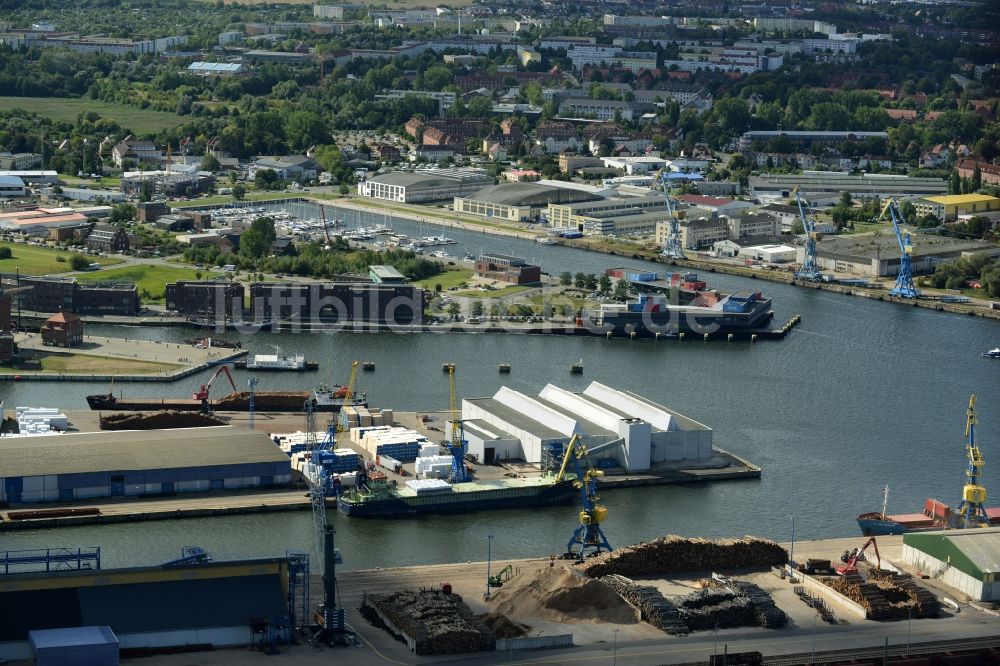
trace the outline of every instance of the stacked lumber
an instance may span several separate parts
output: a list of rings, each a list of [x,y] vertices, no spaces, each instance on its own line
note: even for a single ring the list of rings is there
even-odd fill
[[[149,413],[139,412],[119,412],[100,416],[100,429],[105,430],[145,430],[175,428],[188,428],[226,425],[226,423],[214,416],[190,411],[176,411],[169,410]]]
[[[828,586],[847,597],[864,608],[868,619],[880,621],[893,621],[904,620],[910,617],[934,617],[940,609],[940,604],[935,608],[936,599],[932,600],[924,595],[926,607],[923,611],[934,615],[921,615],[920,598],[915,585],[909,590],[895,583],[890,572],[877,572],[873,569],[869,573],[869,580],[865,581],[860,575],[854,574],[822,580]]]
[[[732,583],[733,590],[738,595],[749,599],[753,605],[758,625],[764,628],[779,628],[787,625],[787,616],[782,610],[778,608],[770,594],[755,584],[747,582],[737,582]]]
[[[887,570],[877,570],[873,569],[868,572],[869,579],[874,579],[884,582],[889,582],[902,590],[907,594],[914,605],[911,617],[920,618],[939,617],[941,609],[941,604],[937,597],[928,589],[918,584],[911,575]]]
[[[749,598],[735,595],[732,591],[717,588],[698,590],[683,598],[679,605],[679,615],[692,631],[755,625],[756,621],[754,607]]]
[[[593,578],[617,574],[629,577],[636,577],[694,571],[716,570],[730,570],[757,567],[768,567],[787,563],[787,552],[778,544],[770,540],[749,536],[740,539],[710,540],[672,535],[654,540],[626,547],[593,557],[579,567],[582,571]]]
[[[454,654],[495,650],[495,636],[481,619],[475,616],[459,595],[445,593],[439,590],[421,590],[369,594],[366,601],[376,609],[400,631],[415,641],[415,652],[419,655]]]
[[[654,587],[641,585],[630,579],[619,575],[611,575],[598,579],[612,589],[641,612],[641,619],[665,632],[673,634],[684,635],[690,631],[688,625],[681,620],[678,608]]]

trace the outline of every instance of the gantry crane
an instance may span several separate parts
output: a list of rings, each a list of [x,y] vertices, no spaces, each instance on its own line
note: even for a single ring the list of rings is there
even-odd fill
[[[904,298],[918,298],[920,294],[913,282],[911,256],[913,251],[912,236],[909,231],[905,230],[901,226],[905,221],[896,201],[893,197],[886,201],[876,222],[880,221],[888,211],[891,219],[901,254],[900,265],[895,285],[888,294]]]
[[[453,483],[461,483],[469,480],[468,474],[464,460],[467,448],[457,396],[455,376],[455,363],[448,364],[451,420],[449,444],[452,462],[451,476],[449,480]]]
[[[675,213],[669,191],[669,174],[665,170],[661,170],[658,175],[657,182],[661,186],[667,209],[668,217],[668,224],[667,235],[660,255],[672,259],[686,259],[680,240],[680,233],[679,222]],[[656,188],[656,182],[652,187]]]
[[[215,380],[221,375],[225,375],[232,387],[234,392],[238,392],[236,386],[227,365],[221,365],[206,384],[202,384],[199,389],[192,394],[192,399],[201,401],[202,405],[202,411],[206,412],[210,411],[209,400],[210,389]]]
[[[823,279],[819,269],[817,259],[817,241],[822,238],[822,234],[816,231],[815,221],[807,215],[797,187],[791,192],[796,200],[800,217],[806,237],[806,245],[803,263],[800,269],[794,273],[796,278],[814,281]]]
[[[574,531],[567,545],[566,558],[583,560],[588,554],[589,550],[594,555],[612,549],[601,527],[607,516],[607,508],[601,504],[597,491],[597,481],[604,473],[589,466],[585,472],[581,472],[580,460],[587,457],[587,448],[582,444],[580,434],[574,434],[566,446],[561,466],[556,478],[557,483],[564,481],[567,468],[571,460],[574,466],[575,478],[572,483],[581,491],[581,510],[579,514],[579,525]]]
[[[963,489],[963,497],[957,511],[964,521],[963,527],[988,526],[990,521],[983,506],[987,496],[987,490],[978,482],[983,472],[984,462],[975,438],[975,427],[977,423],[977,418],[975,410],[976,396],[971,395],[967,411],[966,432],[967,443],[966,447],[969,464],[966,473],[968,480]]]

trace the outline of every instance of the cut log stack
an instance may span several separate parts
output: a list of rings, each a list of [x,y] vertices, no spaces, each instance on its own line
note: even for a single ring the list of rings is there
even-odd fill
[[[694,539],[672,535],[601,554],[580,565],[580,569],[593,578],[617,574],[628,577],[637,577],[695,571],[719,571],[780,565],[787,562],[787,552],[778,544],[770,540],[749,536],[740,539],[718,540]]]
[[[643,620],[667,633],[682,635],[689,633],[689,626],[681,620],[677,606],[665,597],[655,588],[651,586],[640,585],[631,579],[617,575],[611,575],[600,578],[600,582],[605,584],[634,606],[639,609]]]
[[[419,655],[435,655],[490,651],[495,649],[495,637],[483,621],[475,616],[459,595],[445,593],[438,590],[422,590],[370,594],[367,598],[369,603],[402,632],[416,641],[415,652]]]
[[[737,581],[731,584],[732,588],[737,595],[748,598],[753,605],[756,616],[757,624],[762,627],[771,629],[783,627],[787,624],[787,615],[780,609],[776,605],[771,595],[754,583]]]
[[[702,589],[683,598],[679,605],[680,616],[692,631],[734,627],[749,626],[757,623],[753,605],[749,598],[736,595],[727,589]]]
[[[868,572],[869,580],[865,581],[860,575],[853,574],[834,578],[823,579],[824,583],[860,605],[866,610],[868,619],[880,621],[895,621],[923,617],[936,617],[940,611],[940,604],[933,594],[917,585],[909,576],[899,577],[890,572],[878,571],[873,569]]]
[[[211,415],[188,411],[159,411],[150,413],[136,412],[114,413],[100,416],[100,429],[105,430],[150,430],[154,429],[223,426],[225,422]]]

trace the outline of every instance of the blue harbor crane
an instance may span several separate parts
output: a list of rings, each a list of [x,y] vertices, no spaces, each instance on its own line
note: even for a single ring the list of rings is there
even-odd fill
[[[596,555],[604,551],[610,552],[612,549],[601,527],[608,514],[607,508],[601,504],[597,491],[597,479],[603,476],[603,472],[589,466],[585,472],[581,470],[580,460],[587,457],[588,451],[582,443],[579,434],[574,434],[566,446],[561,467],[556,477],[556,483],[564,481],[568,464],[572,461],[574,469],[573,485],[581,491],[581,510],[579,514],[579,525],[574,531],[567,545],[566,558],[582,560],[589,555]]]
[[[455,364],[451,362],[448,366],[450,397],[451,422],[450,427],[450,452],[452,459],[450,482],[455,483],[461,483],[470,481],[464,458],[467,450],[467,442],[464,438],[464,431],[457,396],[455,376]]]
[[[248,379],[249,397],[248,414],[249,412],[248,421],[248,426],[249,430],[254,430],[255,404],[255,391],[258,381],[256,377],[252,377]]]
[[[668,215],[668,232],[661,252],[661,256],[673,259],[686,259],[680,240],[680,233],[679,222],[676,216],[669,190],[669,173],[663,170],[661,170],[657,179],[662,188]]]
[[[975,410],[976,396],[972,395],[968,404],[966,427],[968,466],[966,473],[968,480],[964,486],[962,500],[958,508],[958,513],[964,521],[963,527],[986,526],[990,524],[984,505],[987,495],[986,488],[979,483],[979,479],[983,474],[984,462],[975,438],[975,427],[977,423],[977,418]]]
[[[798,208],[800,217],[806,237],[806,247],[802,267],[794,273],[796,278],[813,281],[817,281],[823,278],[818,266],[817,257],[817,241],[823,237],[816,229],[815,220],[806,214],[803,202],[796,188],[793,192]]]
[[[901,227],[905,220],[895,199],[891,197],[884,206],[876,222],[880,221],[888,210],[901,253],[899,269],[894,287],[890,290],[889,295],[904,298],[918,298],[921,294],[915,287],[912,274],[912,255],[913,249],[911,233]]]

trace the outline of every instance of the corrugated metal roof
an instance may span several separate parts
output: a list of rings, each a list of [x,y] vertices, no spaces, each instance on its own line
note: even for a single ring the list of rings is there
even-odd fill
[[[35,650],[53,648],[101,645],[118,645],[118,640],[109,626],[84,626],[53,629],[35,630],[29,632],[29,639]]]
[[[0,478],[95,472],[185,468],[235,464],[283,462],[290,465],[289,458],[273,444],[266,434],[224,426],[168,430],[105,432],[36,437],[0,439]]]
[[[1000,573],[1000,529],[986,529],[960,530],[954,530],[946,532],[945,537],[969,559],[971,563],[983,573]]]

